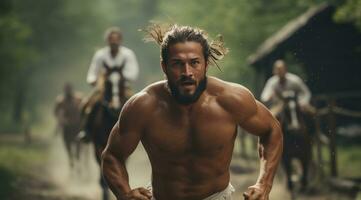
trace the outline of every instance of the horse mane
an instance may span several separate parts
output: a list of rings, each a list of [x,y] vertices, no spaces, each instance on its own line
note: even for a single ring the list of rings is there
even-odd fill
[[[102,94],[106,93],[105,92],[105,84],[107,79],[106,74],[107,73],[101,73],[101,74],[98,78],[96,82],[95,89],[97,91],[101,93]]]

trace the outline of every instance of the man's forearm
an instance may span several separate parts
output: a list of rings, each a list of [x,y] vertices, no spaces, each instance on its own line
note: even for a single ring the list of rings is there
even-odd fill
[[[283,146],[283,138],[281,129],[277,122],[274,124],[270,133],[264,136],[260,137],[259,152],[259,153],[261,164],[259,177],[257,183],[267,186],[270,190],[272,185],[273,179],[275,174],[282,154]]]
[[[109,152],[104,152],[102,156],[102,172],[105,179],[108,185],[114,194],[117,198],[119,200],[124,196],[124,194],[128,193],[131,189],[129,185],[129,179],[125,164],[125,162],[119,160]]]

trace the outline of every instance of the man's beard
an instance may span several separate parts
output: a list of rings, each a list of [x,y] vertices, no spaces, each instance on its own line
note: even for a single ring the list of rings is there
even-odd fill
[[[168,84],[170,91],[172,95],[179,104],[187,105],[193,103],[197,101],[207,86],[207,77],[205,76],[199,83],[193,95],[182,95],[179,90],[177,86],[168,80]]]
[[[66,92],[64,96],[66,100],[68,100],[72,98],[73,94],[69,92]]]
[[[112,52],[113,51],[117,51],[119,49],[119,45],[117,44],[111,44],[109,45]]]

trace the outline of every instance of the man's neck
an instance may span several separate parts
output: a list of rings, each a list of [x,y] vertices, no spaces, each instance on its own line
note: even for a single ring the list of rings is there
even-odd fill
[[[65,100],[65,101],[69,101],[72,100],[73,95],[71,94],[66,94],[65,96],[64,94]]]
[[[188,107],[192,105],[192,104],[196,104],[201,98],[203,95],[204,91],[206,91],[207,87],[207,77],[205,77],[199,84],[196,89],[196,90],[193,95],[193,96],[188,98],[183,96],[183,98],[177,90],[176,86],[173,86],[175,88],[172,88],[172,86],[169,82],[168,80],[166,84],[166,85],[168,89],[167,89],[170,95],[177,103],[183,107]]]
[[[285,85],[287,81],[286,76],[282,77],[283,78],[279,77],[279,84],[283,86],[284,85]]]
[[[190,111],[196,106],[202,103],[206,97],[208,93],[207,92],[207,88],[203,91],[202,92],[198,98],[198,99],[193,102],[185,104],[186,103],[180,103],[172,93],[170,88],[169,87],[168,83],[167,82],[164,86],[164,87],[166,91],[167,95],[169,95],[170,102],[173,102],[170,104],[172,104],[178,108],[184,111]]]
[[[116,57],[119,51],[119,48],[115,49],[111,49],[110,51],[111,55],[113,58]]]

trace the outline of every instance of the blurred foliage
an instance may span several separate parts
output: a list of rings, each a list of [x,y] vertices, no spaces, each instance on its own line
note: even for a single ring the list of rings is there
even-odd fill
[[[350,178],[355,177],[361,177],[361,170],[359,170],[359,169],[361,165],[361,160],[359,159],[361,155],[361,149],[359,144],[353,145],[347,144],[339,147],[338,152],[338,159],[339,167],[340,177]]]
[[[324,2],[335,3],[338,1],[312,0],[296,0],[298,1],[282,0],[271,1],[263,0],[245,0],[237,1],[233,0],[221,1],[214,0],[204,1],[199,1],[186,0],[182,1],[162,1],[161,8],[164,13],[158,17],[159,21],[166,19],[171,23],[174,22],[184,24],[191,24],[207,30],[214,36],[220,33],[224,36],[226,44],[230,49],[230,53],[223,63],[223,73],[213,69],[212,72],[218,76],[228,80],[238,82],[245,85],[251,89],[254,84],[253,76],[254,72],[247,64],[247,57],[257,49],[261,42],[274,33],[289,21],[304,12],[309,8]]]
[[[17,199],[15,198],[8,198],[16,195],[19,191],[24,192],[24,185],[18,185],[24,182],[29,183],[28,179],[29,180],[35,180],[34,173],[43,170],[44,162],[47,162],[47,151],[43,150],[48,147],[46,144],[40,143],[25,145],[20,137],[15,139],[12,137],[11,141],[6,138],[0,138],[0,162],[0,183],[0,199]]]
[[[297,0],[293,1],[287,0],[227,0],[223,1],[213,0],[194,1],[190,0],[177,1],[173,0],[128,0],[124,1],[110,0],[80,0],[76,1],[66,0],[30,0],[26,1],[16,0],[1,0],[0,5],[0,56],[1,60],[0,73],[0,119],[2,123],[16,124],[20,122],[31,123],[41,117],[36,111],[44,104],[51,104],[61,89],[64,82],[72,82],[78,90],[89,91],[90,87],[85,83],[85,78],[89,64],[95,50],[104,45],[103,33],[106,28],[114,25],[122,27],[124,34],[124,45],[134,50],[138,58],[141,68],[140,79],[135,85],[136,91],[146,85],[163,77],[159,65],[159,50],[155,45],[145,44],[142,40],[142,33],[137,32],[138,28],[143,28],[151,20],[197,26],[208,31],[211,37],[215,37],[219,33],[223,34],[226,44],[230,48],[230,52],[221,63],[222,71],[212,68],[209,72],[227,80],[241,83],[252,89],[254,81],[253,76],[254,72],[247,64],[246,59],[264,40],[290,20],[302,13],[312,6],[325,2],[331,3],[339,7],[335,18],[340,21],[351,21],[360,27],[360,1],[356,0]]]
[[[351,22],[355,24],[358,28],[360,31],[361,29],[361,1],[359,0],[347,0],[344,4],[343,3],[337,11],[335,17],[336,21],[343,22]]]

